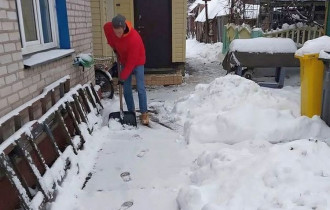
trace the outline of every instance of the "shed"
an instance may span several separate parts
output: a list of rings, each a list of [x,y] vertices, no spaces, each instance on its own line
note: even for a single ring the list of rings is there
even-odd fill
[[[207,8],[208,8],[208,24],[209,31],[207,32],[206,20],[206,16],[204,3],[202,0],[198,0],[199,4],[203,4],[203,8],[199,13],[195,20],[196,24],[196,39],[201,42],[212,43],[216,42],[221,41],[223,25],[227,23],[228,22],[229,8],[230,8],[229,1],[225,0],[213,0],[209,1]]]

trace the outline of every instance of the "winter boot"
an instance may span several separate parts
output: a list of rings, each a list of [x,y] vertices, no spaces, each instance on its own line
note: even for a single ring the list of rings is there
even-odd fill
[[[143,113],[142,113],[140,117],[141,123],[144,125],[149,125],[149,117],[147,112]]]

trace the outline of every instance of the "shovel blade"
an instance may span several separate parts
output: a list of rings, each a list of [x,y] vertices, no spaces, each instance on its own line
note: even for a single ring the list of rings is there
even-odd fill
[[[121,117],[121,113],[119,112],[113,112],[109,114],[109,119],[118,119],[121,124],[124,124],[137,127],[136,116],[135,112],[124,111],[123,113],[123,117]]]

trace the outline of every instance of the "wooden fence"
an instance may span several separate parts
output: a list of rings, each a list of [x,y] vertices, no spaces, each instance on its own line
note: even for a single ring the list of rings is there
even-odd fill
[[[324,30],[322,27],[314,26],[313,27],[309,26],[304,26],[298,27],[294,25],[287,27],[289,28],[283,29],[273,30],[265,33],[260,30],[250,29],[249,25],[242,25],[228,24],[224,26],[223,35],[223,48],[222,50],[223,54],[227,53],[229,49],[229,46],[232,40],[237,39],[241,39],[263,37],[272,37],[276,38],[280,37],[285,38],[289,38],[293,40],[298,48],[303,46],[306,41],[317,38],[324,35]]]
[[[296,43],[297,47],[301,47],[306,41],[320,37],[324,35],[324,29],[320,27],[314,26],[315,27],[308,26],[305,26],[301,27],[295,27],[286,29],[276,30],[271,31],[266,33],[264,33],[264,37],[274,37],[289,38],[293,40]]]

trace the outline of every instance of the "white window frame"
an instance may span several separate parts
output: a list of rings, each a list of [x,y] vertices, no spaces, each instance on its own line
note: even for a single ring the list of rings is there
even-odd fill
[[[49,10],[51,26],[52,38],[53,41],[49,43],[44,43],[42,23],[41,16],[39,0],[32,0],[33,2],[35,14],[35,19],[37,34],[37,40],[33,41],[26,41],[22,11],[21,2],[25,0],[17,0],[17,10],[19,22],[20,31],[22,43],[22,53],[23,55],[32,53],[49,49],[58,47],[59,46],[58,39],[58,30],[56,13],[55,0],[48,0],[49,6]]]

